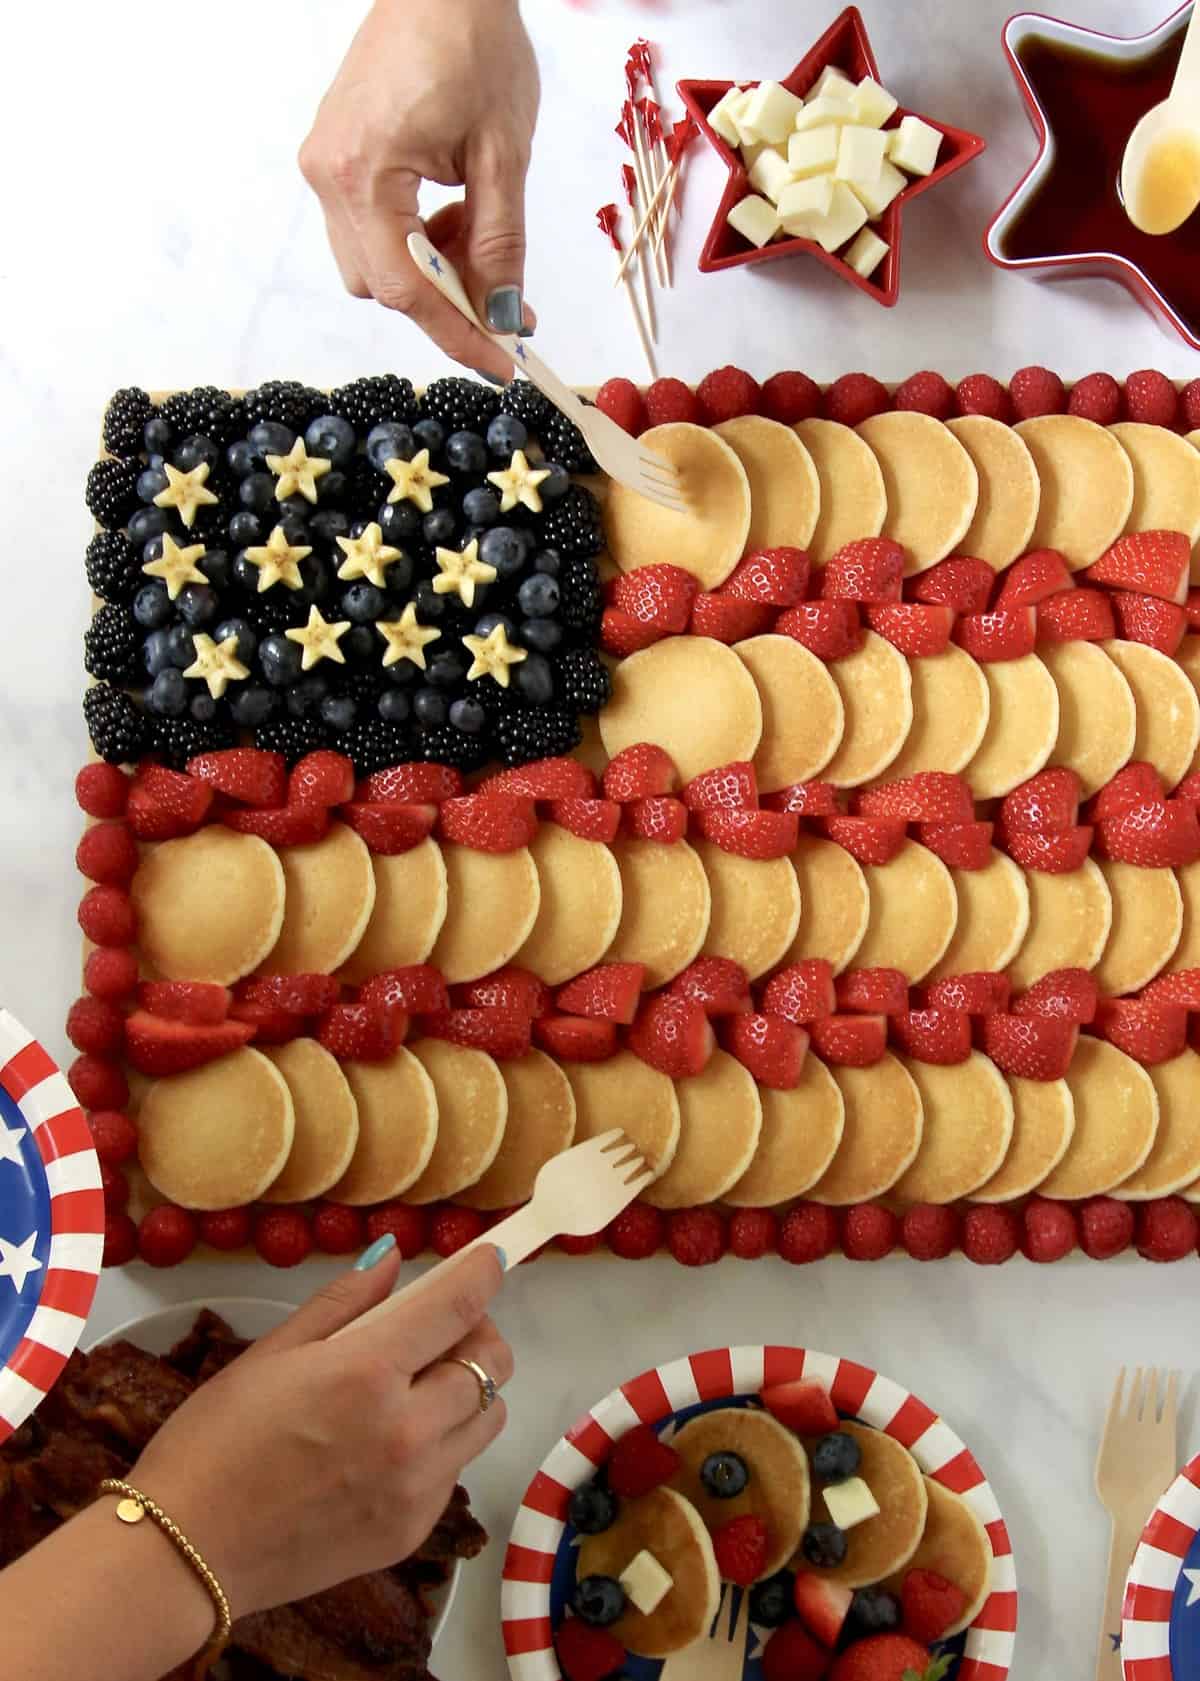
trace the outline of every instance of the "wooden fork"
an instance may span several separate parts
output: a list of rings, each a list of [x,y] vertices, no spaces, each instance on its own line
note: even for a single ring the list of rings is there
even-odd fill
[[[586,403],[531,349],[528,340],[515,334],[493,334],[479,318],[456,270],[422,233],[409,233],[407,247],[420,272],[478,329],[486,333],[513,359],[515,370],[529,379],[551,402],[579,428],[598,463],[610,477],[647,498],[675,512],[686,512],[688,503],[675,467],[664,457],[644,447],[595,406]]]
[[[1177,1473],[1176,1426],[1179,1375],[1137,1368],[1125,1394],[1126,1370],[1122,1369],[1115,1384],[1096,1465],[1095,1479],[1098,1496],[1111,1517],[1112,1531],[1106,1595],[1095,1673],[1096,1681],[1122,1681],[1120,1638],[1125,1584],[1134,1553],[1151,1510]]]
[[[733,1609],[737,1590],[726,1586],[724,1602],[720,1608],[709,1636],[669,1658],[661,1671],[660,1681],[741,1681],[745,1665],[750,1596],[748,1590],[742,1590],[736,1616]]]

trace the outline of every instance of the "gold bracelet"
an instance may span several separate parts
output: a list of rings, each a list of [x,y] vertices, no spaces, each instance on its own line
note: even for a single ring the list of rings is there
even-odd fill
[[[123,1524],[136,1525],[148,1517],[168,1539],[199,1578],[212,1601],[216,1614],[216,1625],[212,1636],[195,1661],[194,1676],[201,1681],[228,1645],[232,1630],[232,1618],[228,1599],[215,1574],[199,1552],[183,1532],[158,1504],[129,1483],[115,1478],[106,1478],[99,1484],[99,1493],[119,1496],[116,1515]]]

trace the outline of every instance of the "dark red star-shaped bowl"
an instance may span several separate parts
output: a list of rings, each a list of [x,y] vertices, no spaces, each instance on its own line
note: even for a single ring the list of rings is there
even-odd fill
[[[746,194],[754,191],[740,156],[708,124],[708,114],[734,83],[727,81],[682,80],[676,85],[681,98],[707,139],[728,167],[729,176],[699,260],[701,272],[715,272],[805,253],[815,256],[823,265],[886,307],[894,306],[899,297],[902,214],[906,204],[969,163],[986,148],[983,138],[918,113],[943,135],[938,164],[929,176],[912,180],[873,226],[890,249],[873,276],[863,279],[837,253],[828,253],[816,242],[799,238],[780,239],[757,249],[727,224],[728,211]],[[827,66],[836,67],[856,82],[867,74],[882,82],[863,19],[856,6],[848,6],[781,84],[796,96],[805,96]],[[894,128],[908,111],[900,107],[884,127]]]

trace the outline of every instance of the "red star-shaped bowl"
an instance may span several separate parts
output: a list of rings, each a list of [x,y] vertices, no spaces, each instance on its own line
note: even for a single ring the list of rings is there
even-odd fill
[[[890,249],[873,276],[863,279],[837,253],[827,253],[815,241],[787,237],[757,249],[727,224],[728,211],[744,196],[753,191],[739,153],[726,144],[708,123],[708,114],[734,83],[727,81],[681,80],[676,87],[686,107],[728,168],[729,176],[698,263],[702,272],[715,272],[803,253],[814,255],[826,267],[886,307],[894,306],[899,297],[902,212],[906,204],[966,165],[986,148],[982,137],[924,117],[943,137],[938,164],[929,177],[913,179],[873,225]],[[795,95],[804,97],[827,66],[837,67],[855,82],[868,75],[882,82],[863,19],[857,7],[847,7],[781,84]],[[899,108],[885,126],[896,127],[907,110]]]

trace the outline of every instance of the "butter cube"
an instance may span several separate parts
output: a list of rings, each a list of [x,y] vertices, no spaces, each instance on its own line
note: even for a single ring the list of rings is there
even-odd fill
[[[879,1515],[880,1508],[864,1479],[854,1477],[844,1482],[827,1486],[823,1491],[825,1501],[829,1516],[838,1527],[845,1531],[851,1530],[866,1521]]]
[[[619,1581],[627,1599],[641,1614],[649,1616],[656,1610],[673,1585],[673,1579],[657,1559],[648,1550],[644,1549],[638,1553],[620,1576]]]
[[[907,178],[885,157],[878,177],[872,182],[857,180],[853,182],[853,190],[865,205],[872,219],[878,218],[892,201],[908,185]]]
[[[870,128],[882,128],[897,108],[898,102],[895,97],[870,76],[865,76],[848,97],[854,122]]]
[[[867,210],[848,185],[834,181],[830,208],[823,217],[813,219],[807,237],[812,238],[828,252],[837,251],[850,240],[867,221]]]
[[[802,106],[796,117],[795,128],[800,132],[831,124],[839,125],[853,120],[851,107],[848,101],[829,95],[822,95]]]
[[[739,141],[743,147],[763,143],[757,132],[747,124],[744,117],[755,89],[744,89],[740,100],[731,111],[731,121],[738,134]]]
[[[848,266],[863,278],[869,278],[889,251],[889,246],[869,227],[864,227],[844,253],[843,257]]]
[[[793,129],[803,102],[777,82],[765,81],[753,90],[739,118],[740,126],[763,140],[773,144],[782,143]]]
[[[886,147],[886,137],[881,130],[854,125],[846,125],[840,128],[839,150],[834,172],[835,179],[854,184],[860,181],[867,183],[875,182],[881,173]]]
[[[794,182],[785,189],[778,202],[780,219],[784,232],[794,237],[814,238],[811,229],[814,223],[829,214],[835,183],[830,175],[824,174],[801,181]]]
[[[740,148],[744,166],[748,173],[755,165],[762,154],[769,149],[765,142],[747,143]]]
[[[795,179],[783,154],[773,147],[767,146],[760,154],[748,172],[750,183],[765,197],[777,203],[781,193]]]
[[[708,120],[709,124],[717,134],[731,146],[740,145],[740,135],[733,121],[734,112],[744,107],[748,97],[748,91],[734,86],[725,93],[709,113]]]
[[[830,124],[800,133],[793,134],[788,143],[788,165],[795,179],[804,179],[814,175],[832,172],[837,161],[839,129]]]
[[[888,134],[888,154],[894,163],[911,175],[928,176],[935,166],[943,135],[916,115],[908,114],[903,117],[898,127]]]
[[[826,65],[808,95],[809,100],[828,94],[840,99],[848,100],[854,89],[854,83],[844,72],[832,65]]]
[[[760,196],[752,194],[746,196],[730,209],[727,215],[727,223],[752,244],[760,248],[770,241],[780,230],[781,223],[775,206]]]

